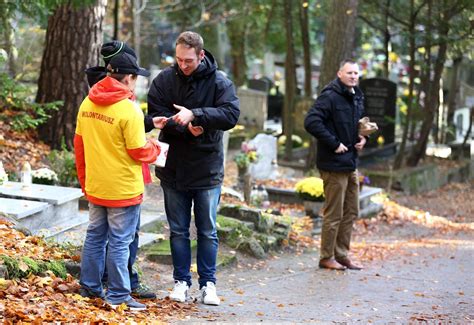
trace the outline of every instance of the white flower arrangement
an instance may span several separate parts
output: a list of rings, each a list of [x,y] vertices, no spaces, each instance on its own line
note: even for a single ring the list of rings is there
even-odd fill
[[[8,175],[3,168],[4,167],[0,168],[0,185],[2,185],[8,181]]]
[[[33,183],[38,184],[52,185],[58,181],[58,178],[56,173],[52,170],[48,168],[40,168],[40,169],[32,171],[32,175]]]

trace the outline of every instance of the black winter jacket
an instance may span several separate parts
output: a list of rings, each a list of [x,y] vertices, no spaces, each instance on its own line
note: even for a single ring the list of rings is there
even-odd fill
[[[156,116],[173,116],[178,112],[172,104],[180,105],[192,110],[195,117],[192,123],[195,126],[202,126],[205,132],[197,137],[193,136],[186,127],[181,126],[170,119],[160,134],[159,140],[170,144],[165,168],[155,168],[157,177],[161,180],[162,184],[179,190],[200,189],[207,189],[216,187],[222,184],[224,173],[223,158],[223,131],[233,128],[236,124],[240,114],[239,101],[236,96],[233,83],[217,70],[217,65],[213,56],[205,50],[205,58],[191,76],[185,76],[176,64],[163,70],[153,81],[148,94],[148,114],[145,119],[145,128],[147,132],[154,128],[152,118]]]
[[[354,171],[357,167],[358,154],[354,145],[359,142],[358,131],[358,121],[364,114],[363,99],[363,95],[361,91],[358,87],[354,87],[355,93],[350,92],[338,78],[327,85],[323,90],[305,117],[305,129],[312,135],[317,138],[317,148],[318,148],[316,160],[317,168],[326,171]],[[334,152],[342,142],[348,148],[347,152],[340,154]]]

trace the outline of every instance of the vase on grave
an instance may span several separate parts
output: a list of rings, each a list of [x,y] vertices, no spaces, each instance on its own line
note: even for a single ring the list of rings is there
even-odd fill
[[[249,169],[248,166],[239,166],[238,169],[238,179],[240,183],[243,183],[244,177],[248,172]]]
[[[303,202],[306,214],[311,217],[314,218],[319,218],[322,214],[321,210],[322,210],[324,203],[324,201],[316,201],[304,200]]]

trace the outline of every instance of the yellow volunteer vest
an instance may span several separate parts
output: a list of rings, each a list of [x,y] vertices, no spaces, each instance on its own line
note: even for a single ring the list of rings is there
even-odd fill
[[[146,142],[143,112],[131,100],[125,99],[108,106],[100,106],[93,103],[87,96],[80,107],[77,119],[76,134],[82,136],[84,148],[86,171],[85,189],[88,195],[107,200],[122,200],[136,197],[144,192],[144,184],[141,163],[134,160],[128,155],[127,149],[135,149],[145,146]]]

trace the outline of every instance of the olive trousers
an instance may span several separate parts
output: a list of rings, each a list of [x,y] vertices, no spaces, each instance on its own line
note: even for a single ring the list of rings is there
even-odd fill
[[[337,260],[347,258],[350,247],[350,243],[353,224],[359,213],[359,183],[357,170],[352,172],[340,172],[324,171],[320,170],[320,174],[324,184],[325,203],[323,209],[323,219],[321,237],[320,259],[329,259],[334,257]]]

